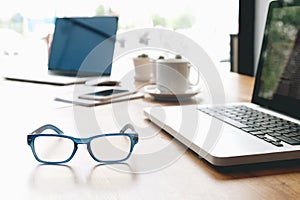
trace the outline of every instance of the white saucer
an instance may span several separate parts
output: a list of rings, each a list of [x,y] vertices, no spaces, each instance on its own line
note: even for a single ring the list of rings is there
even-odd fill
[[[156,100],[167,101],[181,101],[186,100],[199,93],[200,92],[200,88],[199,87],[191,86],[188,89],[188,90],[182,93],[175,94],[173,93],[167,92],[163,92],[158,89],[156,85],[149,85],[144,87],[144,91],[155,98]]]

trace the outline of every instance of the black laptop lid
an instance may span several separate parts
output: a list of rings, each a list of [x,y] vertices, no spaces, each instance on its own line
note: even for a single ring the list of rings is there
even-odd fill
[[[275,1],[270,3],[265,29],[261,52],[258,67],[252,102],[292,116],[299,119],[300,113],[300,33],[300,1],[285,1],[291,3],[281,3],[281,1]]]
[[[52,73],[77,76],[75,75],[86,76],[110,75],[111,71],[111,65],[113,57],[114,47],[115,43],[114,39],[116,34],[118,22],[118,17],[103,16],[99,17],[83,17],[61,18],[57,18],[55,24],[55,28],[48,65],[48,68]],[[81,65],[95,47],[96,47],[110,37],[110,42],[105,44],[105,49],[98,53],[97,58],[89,62],[89,66],[81,67]]]

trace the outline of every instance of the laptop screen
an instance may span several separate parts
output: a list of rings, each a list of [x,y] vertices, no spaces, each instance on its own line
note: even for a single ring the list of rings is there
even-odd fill
[[[263,106],[268,107],[277,111],[283,112],[294,117],[299,118],[300,114],[300,32],[300,3],[287,4],[283,5],[277,1],[275,1],[270,3],[264,35],[262,47],[259,61],[256,81],[252,101],[253,102]]]
[[[51,72],[55,72],[59,74],[72,75],[90,75],[94,76],[99,75],[110,75],[111,71],[111,64],[113,56],[115,41],[114,39],[116,34],[118,22],[118,17],[100,16],[102,17],[84,17],[62,18],[57,18],[55,24],[55,29],[48,64],[48,68]],[[108,38],[112,41],[109,43],[105,42],[105,50],[100,50],[100,52],[96,59],[92,59],[88,62],[89,66],[82,67],[82,64],[91,52],[99,45]]]

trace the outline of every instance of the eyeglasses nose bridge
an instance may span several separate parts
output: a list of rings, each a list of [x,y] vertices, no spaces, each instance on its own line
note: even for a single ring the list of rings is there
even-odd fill
[[[77,138],[74,140],[77,147],[78,144],[87,144],[91,141],[90,140],[89,138]]]

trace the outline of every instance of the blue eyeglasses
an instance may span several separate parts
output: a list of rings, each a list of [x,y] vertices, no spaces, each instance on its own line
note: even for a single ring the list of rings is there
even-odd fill
[[[89,153],[95,161],[103,163],[112,163],[121,162],[127,160],[131,155],[134,147],[138,142],[138,135],[131,124],[127,124],[121,129],[119,133],[112,133],[97,135],[87,138],[76,138],[69,136],[65,135],[60,129],[53,125],[48,124],[41,127],[31,133],[32,134],[27,135],[27,142],[31,149],[36,160],[42,163],[47,164],[56,164],[65,163],[71,160],[75,154],[78,148],[78,144],[87,144],[87,149]],[[124,133],[129,129],[131,129],[133,133]],[[51,131],[54,133],[42,133],[46,131]]]

